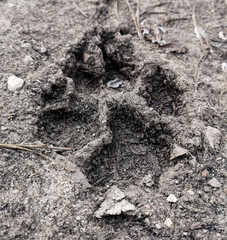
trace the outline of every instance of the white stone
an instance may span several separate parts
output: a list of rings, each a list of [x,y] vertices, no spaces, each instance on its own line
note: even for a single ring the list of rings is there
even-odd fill
[[[0,15],[0,34],[8,30],[9,28],[10,30],[11,24],[10,20],[6,17],[4,16],[3,11]]]
[[[25,48],[31,48],[31,44],[29,43],[24,43],[20,45],[22,46],[20,47]]]
[[[157,229],[161,229],[161,225],[157,223],[156,222],[155,226]]]
[[[13,75],[9,77],[7,82],[8,84],[8,90],[11,91],[15,91],[21,89],[24,83],[24,80],[20,78],[15,76],[16,75]]]
[[[154,184],[154,180],[153,182],[152,175],[150,174],[146,175],[142,180],[143,184],[147,186],[148,187],[152,187]]]
[[[178,201],[178,200],[175,195],[171,194],[167,197],[166,201],[167,200],[169,202],[170,202],[174,203]]]
[[[227,63],[225,62],[222,63],[222,68],[223,72],[227,73]]]
[[[24,63],[28,65],[29,63],[33,62],[33,60],[31,56],[29,55],[28,55],[23,59]]]
[[[145,218],[144,222],[149,226],[150,225],[150,221],[149,218]]]
[[[193,190],[189,189],[188,192],[189,194],[193,196],[195,194]]]
[[[217,188],[221,187],[221,184],[215,177],[213,178],[209,181],[208,182],[209,185],[213,187]]]
[[[123,83],[123,81],[118,79],[118,78],[115,79],[108,82],[107,83],[107,87],[112,88],[116,88],[120,87]]]
[[[223,31],[219,32],[218,37],[219,35],[219,38],[225,41],[227,40],[227,38],[223,32],[221,32]]]
[[[47,49],[42,45],[40,49],[40,53],[46,53],[47,51]]]
[[[171,160],[173,160],[178,157],[183,156],[188,154],[188,150],[185,149],[181,147],[176,144],[174,144],[171,152],[170,159]]]
[[[101,218],[102,216],[113,215],[118,215],[122,214],[131,215],[135,215],[135,214],[137,211],[135,206],[123,198],[125,198],[125,194],[118,188],[116,186],[112,186],[107,192],[105,199],[102,203],[99,209],[95,212],[95,215],[97,218]]]
[[[207,140],[209,145],[210,145],[210,147],[214,149],[214,148],[218,146],[220,142],[221,133],[218,129],[208,126],[207,128],[206,126],[205,132],[205,136]]]
[[[164,223],[166,227],[171,228],[172,228],[173,224],[172,220],[169,218],[167,218]]]
[[[125,214],[129,213],[129,216],[131,211],[132,213],[136,211],[136,210],[135,206],[124,199],[122,201],[118,202],[111,208],[106,211],[105,215],[120,215],[122,213],[127,213]]]
[[[1,126],[1,130],[4,131],[8,129],[7,127],[3,126]]]

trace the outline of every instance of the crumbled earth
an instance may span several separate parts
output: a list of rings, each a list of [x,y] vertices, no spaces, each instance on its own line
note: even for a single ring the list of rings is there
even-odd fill
[[[79,1],[41,0],[26,1],[4,0],[0,2],[0,134],[1,144],[48,145],[49,149],[33,149],[41,155],[32,152],[0,147],[0,239],[82,239],[112,240],[141,239],[221,239],[227,238],[227,187],[226,182],[227,134],[227,105],[226,88],[227,80],[221,65],[226,61],[226,1],[202,0],[195,1],[177,0],[168,2],[150,1],[139,1],[141,30],[145,39],[139,39],[131,14],[125,1],[109,0],[104,1],[92,0]],[[203,49],[194,31],[192,16],[194,3],[198,25],[206,32]],[[132,7],[136,12],[136,1],[130,1]],[[119,195],[114,196],[114,188]]]

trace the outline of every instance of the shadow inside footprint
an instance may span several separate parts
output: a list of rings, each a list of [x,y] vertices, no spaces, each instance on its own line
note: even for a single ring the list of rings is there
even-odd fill
[[[156,130],[155,133],[149,130],[148,130],[147,134],[140,122],[136,120],[132,113],[126,109],[117,109],[111,118],[110,125],[113,135],[112,143],[104,147],[100,153],[84,165],[84,170],[90,183],[96,186],[102,186],[109,182],[119,182],[126,184],[133,184],[147,174],[152,172],[154,183],[161,172],[160,161],[162,165],[165,160],[159,161],[159,157],[168,158],[168,147],[164,148],[168,145],[164,140],[163,143],[164,147],[154,140],[153,144],[150,140],[150,138],[154,138],[158,139],[159,133],[163,130]]]
[[[176,86],[174,80],[177,77],[169,70],[162,69],[161,67],[157,66],[156,67],[147,65],[144,68],[141,75],[143,85],[142,90],[142,95],[147,101],[148,106],[154,108],[159,114],[170,115],[176,116],[178,112],[180,106],[181,100],[180,100],[182,93]]]
[[[37,123],[38,129],[37,134],[37,138],[44,143],[59,146],[69,147],[73,147],[75,150],[79,149],[87,143],[95,138],[96,135],[97,137],[99,132],[98,129],[98,116],[97,109],[95,105],[88,104],[84,106],[83,111],[79,110],[69,111],[63,110],[65,109],[59,110],[51,110],[43,113],[39,118]]]

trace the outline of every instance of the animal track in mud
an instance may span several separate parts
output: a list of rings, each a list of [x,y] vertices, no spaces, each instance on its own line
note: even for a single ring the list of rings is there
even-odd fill
[[[132,71],[133,73],[134,64],[132,63],[133,45],[129,42],[127,37],[119,37],[118,34],[112,32],[104,33],[106,32],[97,33],[95,29],[94,32],[90,32],[86,34],[80,43],[70,49],[67,54],[66,59],[60,64],[65,75],[73,79],[76,87],[76,90],[81,93],[92,93],[101,87],[107,86],[107,82],[117,79],[123,83],[121,87],[123,88],[127,86],[130,80]]]
[[[143,70],[141,74],[142,82],[142,86],[141,94],[147,101],[148,106],[152,107],[160,114],[171,115],[175,116],[178,112],[181,104],[181,98],[182,92],[175,86],[174,80],[176,77],[172,71],[163,69],[159,66],[151,66],[147,65]]]
[[[176,76],[170,71],[153,64],[147,64],[140,70],[138,61],[133,58],[134,47],[129,40],[127,35],[122,35],[118,32],[98,32],[94,31],[85,34],[82,40],[68,51],[64,60],[60,64],[64,75],[53,83],[44,96],[44,102],[49,106],[39,118],[38,123],[39,138],[45,143],[73,147],[77,150],[74,156],[75,162],[79,165],[91,184],[97,186],[103,186],[107,183],[115,183],[128,184],[138,181],[147,174],[151,174],[155,185],[163,169],[169,166],[170,149],[173,139],[166,122],[162,119],[161,115],[176,115],[180,104],[181,91],[176,86],[174,82]],[[106,86],[108,82],[115,79],[120,79],[123,83],[119,88],[111,89]],[[85,109],[84,102],[87,102],[89,107]],[[103,102],[107,109],[101,106]],[[138,80],[142,84],[136,84]]]
[[[98,131],[98,125],[94,124],[97,122],[97,110],[96,106],[86,105],[84,111],[75,110],[69,111],[63,109],[55,110],[51,110],[43,113],[39,118],[37,123],[38,127],[38,131],[37,136],[42,142],[59,146],[72,147],[76,149],[86,144],[90,140],[94,138]]]
[[[126,108],[112,110],[112,114],[110,122],[110,126],[113,136],[112,142],[108,145],[104,146],[100,153],[96,156],[92,157],[84,166],[85,172],[90,183],[96,186],[103,186],[109,182],[119,182],[127,184],[137,181],[147,174],[152,174],[154,184],[161,172],[163,166],[166,165],[169,155],[169,143],[165,140],[166,136],[163,132],[161,125],[153,126],[145,131],[143,123],[136,119],[132,112],[131,112]]]
[[[52,85],[49,93],[43,94],[43,99],[45,103],[46,105],[46,103],[58,100],[61,101],[63,96],[64,96],[66,89],[66,85],[65,83],[61,85],[54,84]]]

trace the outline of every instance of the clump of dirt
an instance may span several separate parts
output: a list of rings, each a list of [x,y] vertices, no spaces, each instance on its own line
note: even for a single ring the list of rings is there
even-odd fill
[[[132,73],[134,66],[132,58],[133,50],[133,45],[130,41],[130,36],[122,37],[120,33],[112,30],[106,31],[96,28],[86,34],[76,46],[71,47],[67,54],[65,59],[62,60],[61,66],[64,74],[74,80],[77,91],[82,92],[92,93],[99,88],[106,86],[108,82],[117,78],[118,79],[125,82],[130,81],[130,77]]]

